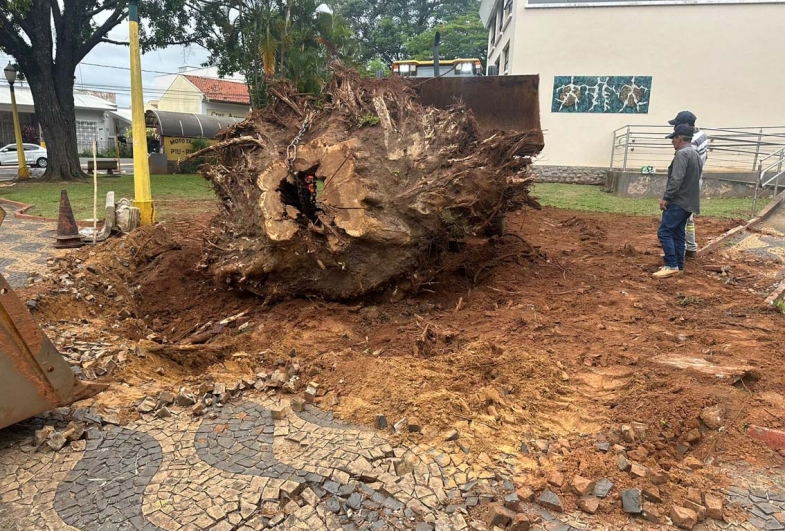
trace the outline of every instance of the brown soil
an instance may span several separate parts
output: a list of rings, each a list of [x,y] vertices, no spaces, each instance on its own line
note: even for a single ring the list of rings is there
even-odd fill
[[[460,252],[450,254],[444,271],[414,297],[392,292],[345,304],[302,298],[270,306],[237,290],[214,284],[201,262],[208,215],[138,231],[93,250],[81,249],[58,262],[52,280],[29,290],[40,294],[38,318],[62,334],[61,349],[75,330],[83,341],[111,338],[127,347],[109,380],[117,385],[92,400],[100,407],[123,407],[130,416],[132,400],[166,389],[195,384],[210,376],[229,382],[296,362],[302,369],[301,386],[314,379],[327,394],[318,399],[347,421],[372,426],[375,415],[385,414],[391,424],[404,417],[423,431],[404,435],[418,442],[446,446],[441,433],[454,427],[461,432],[459,442],[482,460],[484,453],[532,472],[524,481],[541,489],[550,470],[561,469],[568,481],[576,472],[590,478],[611,477],[620,489],[635,482],[617,470],[615,452],[597,453],[594,441],[621,443],[644,465],[670,470],[672,484],[662,492],[664,500],[682,500],[687,486],[715,487],[723,482],[710,470],[687,474],[681,462],[687,454],[711,462],[740,460],[763,466],[784,463],[781,456],[745,436],[744,427],[750,424],[785,428],[785,369],[781,361],[785,330],[782,315],[762,307],[763,294],[773,285],[772,269],[752,260],[740,261],[717,253],[688,264],[684,276],[658,282],[649,277],[661,260],[656,238],[657,219],[544,208],[508,215],[509,238],[469,241]],[[179,343],[225,318],[247,312],[208,340],[205,351],[167,357],[143,346],[161,343]],[[695,357],[720,366],[754,368],[741,379],[723,378],[683,366]],[[703,408],[719,404],[726,418],[724,431],[710,430],[698,420]],[[736,225],[733,221],[699,218],[699,237],[709,239]],[[646,442],[623,442],[620,426],[635,422],[646,424]],[[552,441],[548,457],[536,454],[533,439]],[[697,428],[702,434],[700,441],[687,444],[688,433]],[[520,454],[521,442],[529,444],[531,455]]]

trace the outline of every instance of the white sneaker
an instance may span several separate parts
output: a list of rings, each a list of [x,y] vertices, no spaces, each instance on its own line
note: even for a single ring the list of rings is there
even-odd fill
[[[660,279],[666,278],[682,274],[682,271],[677,268],[667,267],[669,266],[664,266],[659,270],[651,275],[652,277]]]

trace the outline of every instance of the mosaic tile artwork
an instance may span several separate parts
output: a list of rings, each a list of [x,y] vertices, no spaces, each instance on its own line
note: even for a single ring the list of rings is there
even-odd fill
[[[652,76],[555,76],[552,101],[552,112],[565,113],[629,113],[644,114],[648,113],[651,94]]]

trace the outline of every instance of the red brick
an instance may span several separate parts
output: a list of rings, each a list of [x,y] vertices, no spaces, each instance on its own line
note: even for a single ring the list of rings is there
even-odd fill
[[[776,450],[779,449],[785,449],[785,431],[777,430],[751,425],[748,427],[748,435],[752,438],[764,442],[771,448]]]

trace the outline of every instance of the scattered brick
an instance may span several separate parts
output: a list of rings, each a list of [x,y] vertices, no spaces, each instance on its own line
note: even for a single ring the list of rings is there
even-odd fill
[[[595,482],[577,475],[573,477],[571,483],[571,487],[574,492],[580,496],[587,496],[591,494],[594,490]]]
[[[599,507],[599,499],[593,496],[583,496],[578,499],[576,503],[579,509],[589,514],[595,514]]]
[[[697,523],[697,515],[695,511],[684,507],[673,505],[669,515],[674,524],[679,528],[691,530]]]

